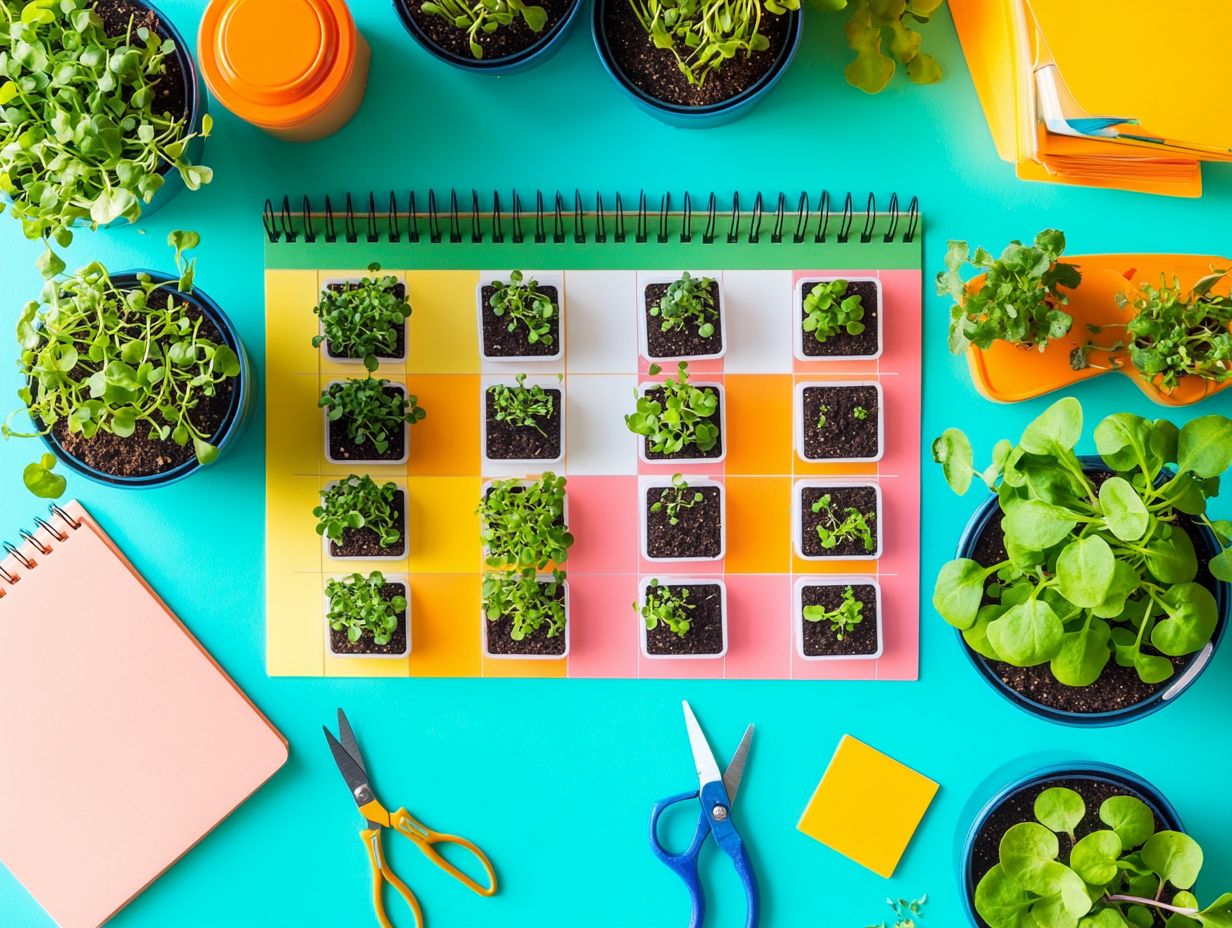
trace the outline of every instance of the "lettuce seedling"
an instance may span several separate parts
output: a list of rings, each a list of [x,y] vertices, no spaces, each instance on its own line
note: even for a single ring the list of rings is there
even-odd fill
[[[853,417],[858,420],[863,421],[867,419],[869,415],[868,411],[865,407],[857,406],[853,408],[852,413]]]
[[[1207,414],[1178,427],[1165,419],[1150,420],[1128,413],[1111,414],[1096,426],[1093,439],[1105,469],[1087,471],[1073,450],[1082,432],[1082,410],[1078,400],[1068,397],[1055,402],[1027,427],[1016,446],[1004,438],[994,447],[991,465],[977,472],[968,438],[958,429],[949,429],[933,443],[933,455],[956,493],[965,493],[975,477],[997,494],[1007,557],[987,567],[967,557],[944,564],[936,582],[932,604],[946,621],[960,629],[969,647],[986,657],[1019,666],[1049,665],[1054,678],[1069,686],[1085,686],[1097,681],[1110,658],[1135,670],[1145,683],[1158,684],[1174,674],[1171,658],[1195,653],[1211,640],[1219,618],[1216,599],[1196,578],[1200,565],[1186,524],[1199,523],[1210,528],[1223,548],[1208,564],[1215,578],[1232,581],[1232,523],[1207,519],[1207,504],[1232,462],[1232,418]]]
[[[823,343],[841,332],[854,336],[864,333],[866,327],[864,322],[865,312],[861,296],[857,293],[845,296],[850,285],[847,280],[818,281],[803,299],[803,332],[812,334],[818,343]]]
[[[496,384],[488,387],[488,393],[493,399],[496,421],[515,427],[532,428],[544,436],[542,425],[554,415],[556,399],[539,385],[525,386],[526,374],[522,373],[515,376],[516,385]],[[563,375],[558,375],[558,381],[563,380]]]
[[[345,632],[349,642],[356,643],[367,633],[376,645],[382,646],[388,644],[397,628],[400,616],[407,608],[406,596],[396,595],[387,598],[384,593],[385,577],[378,571],[373,571],[366,577],[356,572],[344,579],[330,579],[326,586],[325,593],[328,600],[327,620],[332,629]]]
[[[564,522],[566,478],[549,472],[534,481],[526,482],[514,479],[493,482],[481,499],[477,512],[481,521],[481,538],[486,548],[485,561],[489,568],[507,567],[543,569],[553,563],[564,563],[574,539]]]
[[[505,322],[509,332],[515,332],[519,326],[525,328],[528,344],[554,345],[554,338],[551,333],[551,324],[557,317],[559,310],[550,297],[538,289],[538,282],[533,279],[525,280],[522,271],[513,270],[508,282],[493,281],[492,286],[494,291],[489,300],[490,307],[495,316]]]
[[[715,280],[709,277],[693,278],[688,271],[684,271],[679,279],[669,284],[663,296],[648,312],[651,317],[659,319],[661,331],[666,332],[693,328],[699,338],[708,339],[716,333],[715,324],[719,318],[719,312],[712,290]]]
[[[667,455],[676,454],[689,445],[693,445],[704,454],[716,446],[720,437],[719,425],[712,419],[717,415],[719,399],[717,391],[710,387],[690,386],[687,361],[679,363],[677,378],[669,376],[655,388],[661,391],[660,399],[636,393],[637,400],[635,412],[624,417],[630,431],[647,439],[647,447],[651,452]],[[648,371],[652,377],[662,371],[659,365],[651,364]]]
[[[417,397],[407,392],[385,392],[392,385],[389,380],[367,377],[331,383],[321,394],[319,405],[327,410],[329,422],[345,421],[347,436],[356,447],[370,440],[377,452],[382,455],[388,450],[392,439],[401,435],[402,424],[413,425],[426,418],[426,411],[418,405]]]
[[[692,489],[681,473],[672,475],[671,482],[672,486],[661,490],[658,500],[651,504],[651,511],[657,513],[665,510],[668,517],[669,525],[678,525],[680,513],[684,510],[692,509],[696,504],[702,502],[703,494],[698,490]]]
[[[559,569],[552,571],[549,579],[539,580],[533,567],[515,571],[495,571],[486,573],[482,586],[482,603],[486,618],[492,622],[508,619],[512,621],[511,640],[520,641],[545,628],[546,637],[553,638],[565,632],[566,610],[560,591],[567,575]]]
[[[509,27],[518,17],[536,34],[541,33],[547,23],[547,12],[542,6],[524,3],[520,0],[475,0],[471,3],[464,0],[425,0],[421,7],[424,13],[440,17],[458,29],[466,31],[470,50],[474,58],[483,59],[483,49],[478,40],[481,34],[493,34],[499,29]]]
[[[870,94],[877,94],[888,85],[896,70],[895,58],[905,66],[910,80],[918,84],[933,84],[941,79],[942,69],[934,57],[922,51],[922,36],[911,27],[913,23],[928,23],[932,14],[942,5],[943,0],[857,0],[844,30],[849,46],[857,56],[845,69],[846,80],[852,85]],[[848,8],[849,0],[813,0],[815,6],[824,11],[839,11]],[[890,57],[882,52],[883,32],[889,40]]]
[[[863,619],[863,603],[855,598],[853,586],[847,585],[843,592],[840,604],[833,609],[828,610],[820,605],[805,606],[802,611],[803,618],[810,622],[829,622],[833,633],[838,641],[842,641]]]
[[[872,524],[875,520],[875,511],[861,512],[855,507],[847,506],[839,513],[833,505],[831,494],[824,494],[813,502],[810,508],[814,514],[820,514],[822,520],[815,526],[822,548],[833,549],[843,542],[858,539],[866,551],[871,552],[876,547]]]
[[[376,533],[381,547],[390,547],[400,540],[401,534],[397,528],[397,514],[394,508],[394,500],[398,487],[392,482],[377,484],[369,475],[360,476],[352,474],[320,492],[321,504],[313,509],[313,514],[317,519],[316,532],[341,545],[347,530],[370,529]]]
[[[661,624],[667,626],[671,632],[683,639],[692,628],[690,616],[697,606],[689,601],[689,589],[685,587],[672,587],[663,585],[656,579],[651,579],[646,587],[643,604],[633,603],[633,609],[640,615],[648,630],[654,630]]]
[[[321,321],[322,332],[312,337],[314,348],[325,342],[335,357],[360,358],[368,371],[373,372],[378,369],[378,357],[392,357],[397,348],[398,332],[412,313],[412,308],[405,298],[397,296],[398,279],[392,275],[363,278],[338,290],[326,288],[313,311]],[[375,275],[380,271],[380,264],[374,263],[368,266],[368,271]]]

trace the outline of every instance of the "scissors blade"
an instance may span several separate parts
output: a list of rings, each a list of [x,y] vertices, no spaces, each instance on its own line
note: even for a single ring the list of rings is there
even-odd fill
[[[343,709],[339,708],[337,712],[339,732],[338,738],[347,752],[359,767],[366,774],[366,767],[355,736]]]
[[[372,799],[373,795],[369,785],[366,773],[345,748],[324,725],[323,731],[336,764],[341,774],[358,806],[362,806]]]
[[[713,753],[687,700],[682,702],[688,736],[700,785],[704,786],[712,782],[722,782],[722,777]]]
[[[749,752],[754,727],[751,723],[746,729],[736,750],[723,774],[723,783],[729,799],[729,803],[734,804],[741,781]]]

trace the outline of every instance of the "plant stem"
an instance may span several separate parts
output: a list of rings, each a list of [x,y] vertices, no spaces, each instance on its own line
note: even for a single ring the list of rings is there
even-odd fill
[[[1178,907],[1155,899],[1123,894],[1105,895],[1105,901],[1112,903],[1128,903],[1154,907],[1174,913],[1188,916],[1196,914],[1201,910],[1194,907]]]

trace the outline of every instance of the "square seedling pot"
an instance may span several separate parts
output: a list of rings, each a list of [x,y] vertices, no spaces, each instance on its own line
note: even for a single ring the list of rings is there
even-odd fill
[[[711,352],[677,355],[655,355],[650,353],[649,345],[650,325],[658,325],[658,319],[648,319],[648,312],[653,303],[647,296],[648,288],[669,285],[680,278],[681,274],[656,274],[642,277],[638,310],[638,327],[639,351],[642,357],[650,361],[669,362],[721,359],[726,355],[726,325],[725,304],[721,284],[718,278],[714,278],[717,295],[716,300],[718,311],[718,330],[713,340],[717,349]],[[709,276],[705,274],[694,274],[695,278]]]
[[[703,490],[709,488],[716,490],[719,510],[719,542],[717,554],[709,556],[685,557],[654,557],[650,554],[649,539],[649,504],[657,499],[657,491],[672,488],[671,478],[645,478],[640,482],[638,503],[639,511],[640,546],[641,554],[644,559],[661,564],[710,562],[721,561],[725,555],[726,526],[725,489],[721,482],[705,477],[696,477],[684,475],[691,489]]]
[[[842,661],[873,660],[879,658],[884,651],[883,616],[881,590],[876,577],[864,575],[817,575],[797,577],[793,589],[793,603],[797,652],[800,658],[807,661]],[[854,588],[864,586],[872,589],[875,618],[876,650],[870,653],[856,654],[810,655],[805,653],[804,632],[805,626],[810,624],[803,617],[803,594],[807,587],[822,587],[843,589],[849,585]],[[863,617],[861,626],[868,618]],[[828,624],[823,622],[814,624],[823,625]]]
[[[571,625],[570,594],[568,582],[566,579],[562,583],[565,612],[565,625],[563,633],[564,649],[561,654],[507,653],[495,653],[490,649],[489,640],[489,635],[491,623],[487,618],[481,606],[480,617],[482,628],[483,651],[485,656],[492,659],[533,660],[544,661],[565,659],[568,655],[570,650],[570,631]],[[536,581],[540,583],[549,583],[552,579],[550,575],[539,575]]]
[[[564,460],[566,424],[565,392],[564,383],[553,376],[540,376],[528,375],[525,380],[526,387],[540,386],[546,391],[555,391],[558,395],[559,417],[559,453],[553,458],[495,458],[490,456],[488,451],[487,400],[489,387],[496,385],[517,386],[513,377],[501,376],[484,377],[481,382],[480,403],[481,456],[484,462],[497,465],[524,464],[534,466],[559,464]]]
[[[793,547],[798,557],[810,561],[865,561],[879,559],[884,545],[884,533],[882,495],[878,484],[869,480],[855,480],[839,478],[799,479],[793,487],[792,510],[792,525]],[[802,501],[805,489],[843,489],[860,487],[872,488],[875,496],[875,517],[874,522],[876,545],[872,552],[846,553],[815,555],[806,554],[803,549],[802,540],[804,522]]]
[[[834,382],[810,381],[796,384],[794,391],[793,420],[793,434],[796,454],[802,460],[814,463],[864,463],[880,461],[885,450],[884,413],[884,392],[880,383],[873,381],[840,381]],[[874,455],[863,457],[846,456],[842,457],[809,457],[806,451],[805,406],[805,393],[809,388],[832,389],[857,388],[872,389],[876,394],[876,424],[877,450]],[[836,417],[842,415],[840,411],[835,413]]]
[[[720,601],[722,637],[722,647],[720,651],[712,653],[696,654],[685,653],[675,654],[668,653],[662,654],[652,653],[648,650],[647,629],[640,613],[640,607],[645,601],[647,588],[653,578],[649,577],[643,578],[639,586],[638,612],[636,617],[640,627],[640,644],[642,655],[649,659],[694,660],[719,659],[726,655],[729,642],[729,630],[726,585],[721,577],[684,577],[673,576],[657,578],[661,586],[718,586]]]
[[[409,495],[404,481],[391,480],[393,481],[376,481],[381,484],[394,482],[401,494],[402,527],[401,552],[396,554],[370,555],[363,556],[355,555],[336,555],[332,553],[332,544],[328,536],[322,536],[324,557],[329,560],[341,562],[356,561],[378,561],[383,562],[402,561],[407,558],[409,550]],[[339,481],[328,482],[326,489],[336,485]]]
[[[399,584],[403,587],[407,605],[403,621],[406,639],[404,649],[395,653],[387,653],[337,652],[333,650],[330,624],[327,617],[329,607],[329,597],[323,595],[323,610],[322,617],[325,639],[326,652],[337,657],[372,659],[377,660],[404,659],[410,654],[412,639],[412,613],[411,590],[408,574],[385,574],[385,582]],[[331,579],[345,579],[349,573],[326,576],[326,582]]]
[[[326,460],[331,464],[343,466],[363,464],[376,465],[396,465],[405,464],[409,458],[411,424],[404,422],[402,426],[403,437],[401,454],[398,458],[378,459],[352,458],[339,459],[333,456],[329,442],[330,430],[336,425],[330,421],[328,415],[328,409],[322,408],[323,419],[325,424],[324,441],[324,452]],[[392,381],[389,385],[399,390],[404,398],[408,392],[406,386]],[[327,387],[335,383],[344,382],[334,379]],[[342,420],[338,420],[340,428]]]
[[[882,355],[884,344],[884,321],[882,288],[879,278],[866,276],[836,277],[815,277],[801,280],[795,291],[795,304],[793,309],[794,333],[794,353],[796,358],[802,361],[823,362],[846,361],[868,361],[877,359]],[[874,352],[862,354],[807,354],[804,349],[806,338],[813,339],[812,333],[805,333],[802,327],[804,316],[803,304],[804,298],[814,285],[832,280],[845,280],[850,284],[870,284],[875,292],[875,323],[870,327],[876,332],[876,348]],[[863,336],[849,336],[844,333],[835,338],[851,339]],[[868,305],[862,301],[866,311],[865,322],[868,327]]]
[[[536,482],[535,478],[520,479],[509,477],[500,477],[483,481],[481,488],[481,500],[486,498],[490,489],[495,483],[502,482],[512,479],[516,479],[518,484],[524,487]],[[569,523],[569,500],[567,490],[562,505],[562,520],[567,529]],[[490,551],[486,542],[482,547],[482,552],[485,559]]]
[[[402,322],[403,333],[401,354],[394,356],[376,355],[379,364],[405,364],[409,354],[409,338],[410,332],[409,319]],[[356,358],[339,356],[330,352],[328,339],[321,344],[320,349],[324,357],[335,363],[351,365],[362,365],[362,358]],[[360,278],[327,278],[321,286],[326,290],[336,286],[349,286],[357,284]],[[397,277],[398,283],[401,287],[404,295],[408,292],[405,277],[401,275],[391,275]],[[318,325],[318,331],[323,334],[323,329]]]
[[[486,361],[502,363],[518,363],[559,361],[563,359],[566,334],[566,315],[563,276],[560,272],[537,272],[525,271],[524,280],[536,279],[541,288],[553,287],[556,291],[557,321],[558,327],[555,350],[552,354],[493,355],[487,353],[484,336],[484,314],[485,300],[484,289],[491,286],[493,281],[508,282],[508,275],[485,276],[476,287],[476,311],[478,346],[481,358]]]
[[[718,411],[721,451],[717,456],[705,457],[679,457],[652,459],[647,454],[647,440],[645,436],[638,436],[638,458],[644,463],[652,465],[697,465],[716,464],[725,460],[728,446],[724,385],[711,381],[699,381],[694,383],[690,380],[691,386],[711,388],[718,393]],[[643,396],[650,390],[661,387],[661,382],[646,381],[639,384],[639,396]]]

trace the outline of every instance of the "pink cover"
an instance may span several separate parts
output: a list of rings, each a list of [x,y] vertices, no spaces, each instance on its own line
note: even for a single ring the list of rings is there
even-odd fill
[[[27,541],[19,550],[33,565],[32,569],[11,556],[0,564],[17,582],[0,581],[0,725],[4,746],[0,758],[0,859],[62,928],[92,928],[103,923],[147,886],[278,770],[287,758],[286,742],[192,637],[79,504],[73,501],[63,508],[81,527],[72,530],[59,514],[47,522],[63,539],[40,527],[35,535],[49,554]],[[55,617],[59,633],[53,640],[37,633],[41,624]]]

